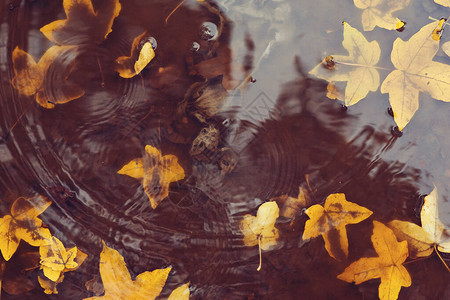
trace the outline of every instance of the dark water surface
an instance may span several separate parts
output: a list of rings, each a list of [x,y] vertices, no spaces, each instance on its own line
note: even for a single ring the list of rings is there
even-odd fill
[[[174,288],[189,281],[192,299],[378,299],[378,279],[356,286],[335,278],[354,260],[375,255],[370,239],[373,218],[385,223],[397,218],[420,224],[421,199],[437,185],[441,196],[439,204],[441,222],[450,227],[450,135],[450,105],[421,94],[421,108],[399,138],[390,133],[395,124],[388,111],[388,94],[370,93],[366,99],[348,109],[326,97],[326,82],[308,77],[308,72],[331,50],[345,52],[341,45],[343,19],[361,31],[360,12],[351,1],[226,0],[204,6],[189,0],[177,10],[164,26],[164,20],[180,1],[146,0],[122,0],[122,8],[107,39],[99,44],[83,42],[78,48],[75,66],[69,79],[85,89],[84,97],[49,109],[41,108],[31,96],[23,96],[10,84],[13,77],[12,52],[17,45],[38,60],[52,44],[38,29],[54,20],[66,18],[60,1],[43,0],[1,1],[0,37],[0,202],[1,215],[9,214],[11,203],[18,197],[42,194],[54,202],[41,216],[50,231],[68,247],[76,246],[90,256],[77,271],[66,273],[58,295],[45,295],[37,282],[39,270],[23,271],[30,263],[26,256],[37,249],[22,242],[17,253],[7,263],[2,282],[18,280],[24,288],[14,293],[2,291],[2,299],[80,299],[93,296],[83,285],[94,277],[99,281],[98,263],[103,241],[123,255],[132,276],[154,269],[173,266],[161,298],[167,297]],[[325,252],[322,237],[303,244],[301,238],[307,217],[301,210],[294,220],[279,218],[280,241],[277,249],[263,253],[263,269],[257,273],[258,247],[244,247],[239,224],[245,214],[255,215],[260,203],[284,194],[296,197],[300,185],[307,186],[313,203],[322,204],[330,193],[345,193],[347,199],[374,211],[372,218],[347,231],[351,245],[348,261],[338,263]],[[164,154],[175,154],[186,173],[185,179],[171,184],[169,196],[153,211],[141,184],[133,178],[117,174],[118,170],[132,159],[143,156],[145,145],[153,145]],[[399,299],[450,299],[450,275],[435,254],[429,258],[406,265],[412,279],[412,286],[401,290]],[[398,36],[406,40],[428,21],[429,15],[438,19],[449,11],[435,9],[430,1],[413,1],[410,7],[398,13],[408,23],[405,31],[392,33],[380,30],[364,33],[369,41],[377,38],[382,49],[380,64],[389,66],[390,44]],[[222,173],[215,159],[197,159],[189,154],[192,141],[208,123],[220,129],[220,147],[230,147],[237,155],[237,166],[229,173]],[[155,58],[140,75],[130,79],[120,78],[114,70],[114,58],[129,54],[133,38],[145,31],[157,41]],[[191,85],[202,81],[208,76],[208,86],[222,91],[223,110],[202,123],[195,115],[199,107],[180,108]],[[208,34],[202,26],[207,21],[219,27],[217,39],[208,40]],[[57,82],[49,79],[46,88],[57,93]],[[450,59],[439,53],[436,60],[450,64]],[[223,92],[225,88],[238,85],[240,89]],[[92,1],[96,8],[108,1]],[[55,66],[55,78],[62,77]],[[450,256],[442,254],[449,264]]]

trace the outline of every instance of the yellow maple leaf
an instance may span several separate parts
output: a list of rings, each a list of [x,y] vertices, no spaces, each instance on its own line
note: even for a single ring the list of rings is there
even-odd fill
[[[53,236],[50,243],[46,245],[42,245],[39,250],[41,258],[40,264],[42,269],[45,276],[52,281],[56,282],[64,272],[76,270],[82,262],[81,260],[85,259],[87,255],[77,249],[77,246],[70,249],[66,249],[60,240]]]
[[[77,45],[92,42],[97,43],[101,43],[107,36],[111,32],[111,28],[114,20],[119,14],[121,9],[121,5],[118,0],[107,0],[102,3],[97,11],[94,10],[91,0],[63,0],[63,6],[67,18],[63,20],[58,20],[42,27],[40,30],[50,41],[62,45]]]
[[[373,30],[377,26],[385,29],[392,30],[396,30],[401,28],[406,24],[397,18],[392,16],[392,12],[393,13],[404,8],[410,4],[410,0],[399,0],[395,1],[385,0],[354,0],[355,6],[359,8],[364,10],[362,14],[362,21],[363,27],[365,31],[369,31]]]
[[[183,168],[178,163],[178,158],[173,155],[166,155],[162,156],[159,150],[153,146],[147,145],[145,148],[145,154],[143,158],[138,158],[131,161],[120,169],[117,173],[132,177],[141,180],[144,187],[144,190],[150,200],[152,208],[155,209],[161,201],[169,195],[169,183],[178,181],[184,178],[185,174]]]
[[[443,6],[450,7],[450,0],[434,0],[434,2]]]
[[[172,292],[169,296],[168,300],[188,300],[190,295],[189,287],[189,283],[188,283],[179,287],[172,291]]]
[[[394,120],[401,131],[409,122],[419,107],[419,92],[426,92],[434,99],[450,102],[450,66],[446,64],[433,61],[433,58],[439,49],[439,37],[444,21],[440,21],[436,21],[424,26],[406,42],[398,38],[394,42],[391,56],[391,60],[396,69],[389,74],[381,85],[381,93],[389,93],[389,99],[394,115]]]
[[[76,54],[76,48],[72,46],[53,46],[47,50],[37,64],[32,56],[18,47],[15,48],[12,55],[13,67],[15,75],[12,80],[12,85],[22,94],[26,96],[36,95],[35,98],[38,104],[45,108],[54,108],[55,104],[63,104],[78,98],[84,95],[84,91],[77,85],[67,80],[74,66],[75,61],[73,58]],[[64,65],[68,59],[70,61],[68,65]]]
[[[446,267],[450,270],[440,255],[438,251],[448,253],[450,253],[450,230],[445,228],[444,224],[439,220],[438,201],[438,192],[435,186],[433,190],[429,195],[425,197],[421,212],[421,219],[422,227],[410,222],[397,220],[392,221],[388,224],[394,231],[397,237],[401,240],[406,240],[408,243],[410,256],[413,258],[420,257],[425,257],[431,255],[434,250],[436,252]]]
[[[368,218],[373,213],[368,209],[351,202],[346,201],[345,195],[341,193],[328,195],[323,207],[320,205],[314,205],[308,208],[306,212],[310,219],[305,223],[305,227],[302,239],[307,240],[322,235],[325,243],[325,247],[330,256],[336,259],[340,260],[348,256],[348,240],[345,226],[348,224],[356,224]]]
[[[42,220],[37,217],[50,206],[52,202],[46,198],[41,196],[37,196],[32,198],[27,198],[21,197],[16,199],[12,205],[11,210],[11,214],[0,218],[0,248],[5,260],[8,261],[17,250],[20,240],[23,240],[33,246],[37,247],[49,242],[51,235],[48,229],[42,227]]]
[[[256,217],[249,214],[245,215],[243,219],[240,223],[240,228],[244,236],[243,242],[247,246],[252,247],[258,245],[259,247],[260,264],[257,270],[261,270],[261,250],[268,250],[277,244],[277,240],[279,236],[278,230],[275,227],[275,223],[279,215],[279,209],[277,203],[273,201],[270,201],[262,204],[258,209]]]
[[[164,286],[170,271],[171,267],[163,269],[159,269],[152,271],[147,271],[137,275],[135,280],[132,279],[123,258],[119,252],[109,247],[103,242],[103,249],[100,255],[100,274],[104,286],[105,292],[103,296],[96,296],[84,299],[95,300],[127,300],[131,299],[138,300],[146,300],[155,299],[161,292]]]
[[[344,22],[343,47],[348,51],[349,55],[345,56],[341,55],[331,55],[332,65],[328,61],[320,63],[313,69],[309,73],[321,79],[327,80],[331,85],[335,82],[347,82],[345,90],[344,99],[345,105],[350,106],[355,104],[367,96],[369,91],[376,91],[380,83],[378,70],[373,67],[378,63],[381,51],[377,41],[368,42],[363,35],[357,30],[349,25],[348,23]]]
[[[122,56],[116,59],[116,64],[115,69],[121,77],[126,78],[131,78],[140,73],[150,62],[155,56],[155,53],[151,41],[149,41],[147,32],[144,32],[133,40],[130,56]]]
[[[374,229],[371,238],[374,248],[379,257],[364,257],[353,263],[345,269],[343,273],[337,276],[337,278],[351,283],[359,284],[371,279],[380,278],[381,282],[379,288],[379,298],[383,300],[396,300],[402,286],[407,287],[411,285],[411,278],[406,268],[402,265],[408,256],[408,246],[406,241],[398,242],[392,230],[380,222],[374,221]]]

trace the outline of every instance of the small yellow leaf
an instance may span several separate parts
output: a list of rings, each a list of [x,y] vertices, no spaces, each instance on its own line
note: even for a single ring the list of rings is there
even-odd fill
[[[79,265],[75,260],[77,256],[77,249],[78,248],[74,247],[68,250],[66,249],[60,240],[53,236],[50,244],[41,246],[39,252],[40,252],[41,260],[40,264],[45,276],[52,281],[56,282],[62,274],[67,271],[76,269]]]
[[[173,155],[168,155],[162,156],[159,150],[152,146],[148,145],[144,148],[146,152],[143,158],[138,158],[131,161],[119,170],[118,173],[132,177],[141,180],[145,191],[150,201],[152,208],[155,209],[163,199],[169,195],[169,187],[170,183],[178,181],[184,178],[185,174],[183,168],[178,163],[178,158]]]
[[[189,283],[187,283],[175,289],[170,295],[168,299],[169,300],[188,300],[190,295],[189,287]]]
[[[369,31],[373,30],[376,26],[390,30],[395,30],[400,28],[404,26],[404,23],[397,18],[392,16],[392,12],[393,13],[404,8],[410,4],[410,0],[398,0],[394,1],[388,0],[354,0],[355,6],[363,10],[362,15],[362,20],[363,26],[365,31]]]
[[[163,269],[158,269],[151,272],[147,271],[138,275],[134,281],[131,278],[123,258],[118,251],[108,247],[104,242],[103,245],[103,249],[100,255],[100,273],[105,291],[105,295],[101,296],[86,298],[84,299],[95,300],[101,299],[104,300],[126,300],[130,299],[139,300],[149,300],[154,299],[161,293],[171,269],[170,267]]]
[[[344,32],[343,47],[348,51],[349,55],[345,56],[341,55],[332,55],[333,61],[333,68],[330,69],[330,59],[324,62],[319,64],[313,69],[309,73],[314,75],[329,82],[348,82],[344,94],[344,101],[346,106],[354,105],[367,96],[369,91],[377,91],[379,84],[379,73],[374,67],[378,62],[381,51],[377,41],[368,42],[362,34],[347,23],[343,22]],[[332,93],[327,93],[333,98],[341,98]]]
[[[374,229],[371,238],[374,248],[378,255],[378,257],[361,258],[346,268],[343,273],[337,276],[337,278],[351,283],[359,284],[366,281],[377,278],[381,278],[381,282],[379,288],[379,298],[383,300],[396,300],[402,286],[407,287],[411,285],[411,278],[406,268],[402,265],[408,256],[408,246],[406,241],[398,242],[392,230],[380,222],[374,221]]]
[[[348,256],[348,241],[345,226],[348,224],[356,224],[368,218],[373,213],[368,209],[351,202],[346,201],[344,193],[337,194],[333,194],[327,197],[324,207],[320,205],[313,205],[306,210],[306,214],[309,216],[310,220],[306,221],[302,239],[307,240],[322,235],[325,243],[325,247],[330,256],[336,259],[340,260]]]
[[[21,239],[33,246],[39,246],[49,242],[51,236],[50,231],[46,228],[42,228],[42,222],[38,217],[52,202],[46,198],[41,196],[37,196],[32,198],[26,198],[20,197],[15,200],[11,208],[11,214],[0,218],[0,248],[5,260],[8,261],[15,252]]]
[[[116,59],[116,66],[115,68],[121,77],[126,78],[131,78],[140,73],[148,64],[155,57],[155,53],[151,42],[145,40],[148,40],[148,35],[146,31],[133,40],[130,56],[122,56]]]

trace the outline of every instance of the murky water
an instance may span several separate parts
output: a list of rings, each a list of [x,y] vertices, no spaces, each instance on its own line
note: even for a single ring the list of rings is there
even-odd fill
[[[293,221],[279,218],[280,245],[276,250],[263,252],[263,270],[256,272],[259,260],[257,247],[244,247],[239,223],[245,213],[255,215],[259,204],[285,193],[296,198],[300,185],[308,186],[312,202],[322,204],[330,193],[345,193],[347,199],[372,210],[376,219],[385,222],[396,219],[418,222],[422,196],[431,192],[434,183],[442,196],[439,206],[441,220],[450,227],[450,185],[450,138],[446,131],[450,126],[450,105],[422,95],[419,110],[400,138],[393,136],[390,129],[396,125],[387,111],[389,104],[387,94],[370,93],[366,99],[348,109],[326,97],[326,83],[306,75],[330,49],[342,49],[342,20],[360,26],[360,13],[351,1],[226,0],[204,6],[188,0],[164,24],[166,18],[180,1],[123,0],[120,14],[106,40],[98,44],[83,42],[78,48],[70,79],[85,90],[83,97],[50,109],[41,108],[31,96],[20,95],[10,84],[13,77],[12,52],[17,45],[37,59],[53,44],[40,33],[39,28],[55,20],[65,18],[61,1],[41,0],[1,2],[0,45],[0,135],[0,194],[2,215],[8,214],[11,204],[17,197],[39,194],[49,197],[54,203],[41,215],[51,232],[68,246],[76,246],[90,256],[77,271],[66,273],[64,282],[58,285],[59,295],[45,296],[37,281],[38,270],[23,271],[37,264],[32,248],[22,242],[17,254],[7,263],[2,286],[11,286],[17,280],[23,288],[2,290],[2,299],[80,299],[92,296],[84,284],[95,276],[99,283],[98,263],[102,240],[122,254],[133,277],[148,270],[172,266],[172,271],[161,296],[166,298],[175,287],[190,281],[192,299],[377,299],[379,281],[374,280],[355,286],[335,278],[350,263],[334,261],[326,252],[321,238],[303,244],[301,237],[307,216],[301,211]],[[163,153],[176,155],[186,174],[185,179],[171,184],[169,196],[153,211],[141,184],[133,178],[117,174],[118,170],[132,159],[143,156],[145,145],[154,145]],[[450,297],[450,275],[435,255],[407,265],[413,281],[412,286],[401,290],[399,299],[444,299]],[[390,45],[397,36],[406,40],[428,21],[428,15],[438,19],[449,11],[435,9],[430,1],[413,1],[409,8],[398,13],[408,23],[405,31],[386,35],[387,30],[364,33],[368,40],[378,39],[382,48],[381,67],[389,66]],[[144,31],[156,40],[156,57],[141,74],[131,79],[120,78],[114,70],[114,58],[129,54],[132,39]],[[220,132],[219,148],[228,147],[236,154],[237,164],[231,172],[223,172],[214,156],[200,159],[189,154],[192,141],[206,124],[213,124]],[[191,105],[181,109],[186,93],[194,83],[202,81],[207,76],[211,95],[223,103],[222,111],[201,121],[195,114],[200,108]],[[353,243],[348,262],[375,255],[370,243],[371,221],[365,221],[357,229],[347,228]],[[49,80],[47,88],[58,92],[57,80]],[[435,60],[450,63],[449,58],[439,53]],[[57,79],[65,74],[56,67],[52,76]],[[108,1],[93,1],[96,8]],[[224,90],[238,85],[238,90]]]

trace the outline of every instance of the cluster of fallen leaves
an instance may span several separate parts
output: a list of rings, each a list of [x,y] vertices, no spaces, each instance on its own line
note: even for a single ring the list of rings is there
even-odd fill
[[[440,48],[440,40],[445,28],[447,19],[440,19],[424,26],[407,41],[397,38],[392,45],[391,60],[394,67],[381,84],[380,92],[384,94],[389,94],[389,100],[397,126],[401,131],[408,124],[419,107],[419,92],[428,93],[432,98],[450,103],[450,66],[433,60]],[[381,51],[377,41],[368,42],[361,32],[344,22],[343,47],[348,51],[348,55],[338,55],[332,54],[310,71],[314,76],[329,81],[327,96],[332,99],[338,99],[344,102],[346,106],[354,105],[366,97],[368,93],[377,91],[380,86],[380,79],[379,70],[385,70],[385,68],[377,67],[380,57]],[[374,1],[364,0],[354,0],[355,6],[363,10],[362,15],[362,24],[365,31],[372,30],[377,26],[384,29],[401,31],[406,23],[392,15],[409,5],[410,0],[393,1],[383,0]],[[450,41],[442,45],[442,50],[449,55]],[[443,0],[437,0],[435,2],[444,6],[450,7],[450,2]],[[346,81],[345,89],[341,88]]]
[[[408,257],[413,260],[419,257],[430,256],[434,250],[446,268],[450,271],[449,267],[441,256],[440,252],[450,253],[450,228],[446,228],[439,219],[437,189],[436,188],[425,198],[421,213],[421,219],[422,227],[407,221],[394,220],[386,224],[373,220],[373,230],[371,240],[377,257],[363,257],[349,265],[337,278],[352,283],[359,284],[366,281],[380,278],[379,293],[379,299],[397,299],[401,288],[410,286],[412,281],[409,273],[403,265]],[[301,189],[298,198],[282,196],[262,204],[258,209],[256,216],[245,215],[240,223],[240,227],[244,237],[243,241],[246,246],[252,247],[258,245],[260,261],[257,270],[261,270],[262,263],[261,252],[275,249],[278,243],[279,231],[275,226],[280,212],[277,202],[282,202],[283,217],[292,219],[304,211],[309,218],[305,224],[302,240],[308,241],[322,235],[326,251],[331,257],[339,261],[346,261],[349,253],[349,243],[346,226],[360,223],[373,215],[371,210],[346,200],[345,195],[341,193],[329,195],[323,206],[318,204],[310,206],[305,210],[307,199],[305,191]]]

